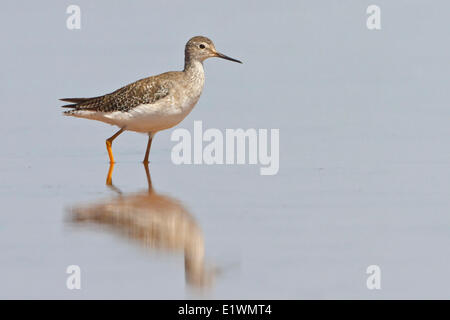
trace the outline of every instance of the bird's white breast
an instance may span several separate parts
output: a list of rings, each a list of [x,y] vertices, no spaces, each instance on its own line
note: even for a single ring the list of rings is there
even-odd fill
[[[178,81],[174,82],[168,96],[151,104],[143,104],[138,106],[127,112],[115,112],[105,115],[114,124],[123,127],[127,130],[139,132],[155,132],[170,128],[176,125],[184,119],[191,111],[198,101],[202,92],[204,81],[204,73],[202,64],[200,62],[192,72],[186,74],[184,81]]]
[[[164,99],[153,104],[144,104],[136,107],[126,113],[120,112],[114,112],[108,116],[117,121],[119,126],[126,127],[127,130],[141,132],[155,132],[170,128],[176,125],[184,119],[190,112],[198,101],[198,99],[184,99],[184,101],[176,101],[172,98]]]

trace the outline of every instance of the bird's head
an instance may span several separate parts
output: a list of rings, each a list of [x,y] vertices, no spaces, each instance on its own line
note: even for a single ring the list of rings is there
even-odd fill
[[[194,60],[202,62],[207,59],[213,57],[217,57],[235,62],[242,63],[242,62],[236,59],[227,56],[217,51],[213,42],[209,38],[201,36],[197,36],[190,39],[187,43],[185,49],[185,56],[187,60]]]

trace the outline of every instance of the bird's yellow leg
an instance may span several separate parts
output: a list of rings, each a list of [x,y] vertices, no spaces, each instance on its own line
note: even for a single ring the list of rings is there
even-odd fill
[[[109,169],[106,180],[106,185],[111,186],[112,186],[112,175],[114,167],[114,163],[110,163]]]
[[[149,154],[152,142],[153,134],[151,133],[148,134],[149,137],[147,146],[145,156],[143,162],[144,164],[148,164]]]
[[[148,165],[149,164],[144,162],[143,164],[145,169],[148,185],[148,191],[151,192],[153,188],[152,185],[150,173]]]
[[[108,153],[110,159],[110,163],[114,163],[114,159],[112,151],[112,143],[116,137],[120,135],[125,129],[126,128],[122,128],[112,136],[106,140],[106,145]]]

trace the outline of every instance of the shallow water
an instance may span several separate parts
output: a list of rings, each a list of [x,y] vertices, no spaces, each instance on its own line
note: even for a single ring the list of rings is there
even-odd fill
[[[84,18],[81,30],[66,30],[65,4],[30,3],[24,8],[10,0],[0,14],[3,70],[0,76],[1,109],[0,188],[0,298],[367,298],[450,298],[449,215],[450,208],[449,83],[447,2],[437,1],[432,8],[424,1],[377,1],[382,9],[382,31],[367,31],[365,23],[367,3],[310,2],[294,1],[282,4],[238,4],[176,3],[177,14],[163,2],[118,3],[78,1]],[[104,142],[116,129],[103,124],[62,116],[57,98],[68,96],[93,96],[108,92],[138,78],[181,67],[184,41],[198,33],[211,37],[221,51],[244,61],[243,65],[217,60],[206,61],[206,88],[195,110],[178,126],[192,131],[194,120],[202,120],[204,128],[280,128],[280,170],[276,176],[260,176],[258,165],[174,165],[171,161],[170,131],[158,133],[152,146],[150,169],[151,189],[142,163],[147,136],[125,132],[112,145],[117,162],[113,174],[113,188],[104,184],[109,168]],[[381,290],[366,289],[366,267],[377,264],[382,270]],[[75,264],[81,267],[81,290],[66,289],[66,267]],[[201,18],[191,20],[189,12]]]

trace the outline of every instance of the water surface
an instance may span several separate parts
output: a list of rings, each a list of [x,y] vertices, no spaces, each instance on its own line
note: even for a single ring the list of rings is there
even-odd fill
[[[70,31],[65,27],[66,4],[50,2],[28,3],[4,2],[0,18],[2,71],[0,75],[0,136],[0,298],[297,298],[449,298],[450,197],[449,100],[449,33],[446,1],[379,1],[382,12],[382,31],[368,31],[365,24],[368,1],[227,2],[141,2],[78,1],[82,14],[82,30]],[[204,128],[280,128],[280,170],[276,176],[261,176],[257,165],[173,165],[170,158],[170,130],[158,134],[153,142],[150,167],[151,188],[142,161],[147,136],[126,132],[114,142],[115,164],[113,176],[114,188],[104,185],[109,168],[104,140],[117,130],[109,125],[61,116],[58,98],[70,96],[97,96],[145,76],[182,68],[184,42],[197,33],[212,37],[218,50],[244,61],[243,65],[215,59],[206,61],[206,88],[195,110],[178,126],[192,131],[194,120],[202,120]],[[382,290],[371,291],[366,288],[366,267],[375,264],[382,269]],[[66,289],[67,265],[79,265],[82,273],[82,290]]]

